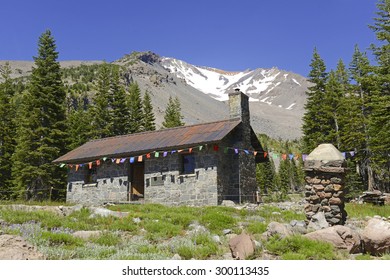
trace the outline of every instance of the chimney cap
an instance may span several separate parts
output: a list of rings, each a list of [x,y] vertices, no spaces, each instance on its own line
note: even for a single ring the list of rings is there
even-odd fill
[[[240,92],[240,89],[238,88],[233,89],[236,91],[234,92]]]

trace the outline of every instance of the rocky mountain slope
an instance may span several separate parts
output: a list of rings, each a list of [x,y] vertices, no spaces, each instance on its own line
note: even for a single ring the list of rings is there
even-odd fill
[[[179,98],[185,123],[190,124],[220,120],[228,118],[228,93],[238,88],[250,97],[251,122],[254,129],[257,133],[264,133],[274,138],[295,139],[301,137],[301,121],[304,110],[304,105],[306,98],[305,94],[308,84],[305,78],[299,75],[274,68],[270,69],[263,69],[247,70],[240,72],[229,72],[212,68],[195,66],[177,59],[162,57],[151,52],[134,52],[113,62],[123,67],[126,84],[136,80],[140,87],[143,94],[148,89],[152,98],[152,103],[155,111],[157,127],[162,123],[166,105],[170,96]],[[33,61],[9,61],[13,72],[12,77],[28,76],[31,72]],[[83,65],[90,65],[102,63],[102,61],[62,61],[61,66],[65,68]],[[0,61],[0,66],[6,62]]]

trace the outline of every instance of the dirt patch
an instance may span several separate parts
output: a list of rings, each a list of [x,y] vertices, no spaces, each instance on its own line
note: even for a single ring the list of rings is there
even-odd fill
[[[41,253],[37,252],[35,248],[30,244],[25,241],[22,237],[11,235],[5,234],[0,236],[0,260],[41,260],[45,259]]]

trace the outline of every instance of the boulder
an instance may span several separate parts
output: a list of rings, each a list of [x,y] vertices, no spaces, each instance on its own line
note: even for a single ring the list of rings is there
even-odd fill
[[[310,221],[309,222],[308,226],[308,230],[318,230],[323,229],[329,227],[329,225],[325,217],[325,216],[324,212],[317,212],[316,214],[312,216]]]
[[[315,240],[328,242],[332,244],[339,249],[344,249],[353,254],[361,252],[361,239],[358,233],[354,231],[350,228],[345,226],[337,225],[335,226],[319,230],[306,234],[305,236],[310,239]]]
[[[89,207],[90,210],[92,214],[91,213],[90,218],[93,218],[98,216],[107,217],[112,216],[121,218],[126,217],[130,214],[128,212],[124,212],[114,211],[108,209],[96,207]]]
[[[235,207],[236,205],[233,201],[229,200],[223,200],[221,204],[222,206],[231,207]]]
[[[265,233],[263,233],[263,237],[264,235],[267,239],[271,237],[272,236],[277,235],[281,237],[281,238],[285,238],[293,234],[293,233],[289,227],[281,223],[277,222],[271,222],[267,227],[267,229]]]
[[[250,256],[254,254],[255,247],[254,243],[249,235],[248,235],[244,233],[241,234],[236,236],[229,240],[229,247],[233,258],[241,260],[243,260]]]
[[[368,221],[368,222],[362,233],[362,237],[364,244],[364,248],[366,252],[375,255],[379,255],[385,253],[390,253],[390,223],[381,219],[373,218]]]
[[[38,252],[32,245],[27,242],[21,237],[12,235],[5,234],[0,236],[0,260],[45,260],[44,255]]]

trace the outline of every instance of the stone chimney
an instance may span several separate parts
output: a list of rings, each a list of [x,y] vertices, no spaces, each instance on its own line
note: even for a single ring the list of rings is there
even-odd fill
[[[244,124],[244,125],[249,127],[250,123],[249,101],[249,97],[243,93],[238,89],[235,89],[235,91],[231,93],[229,93],[229,103],[230,117],[231,119],[235,118],[239,118]]]

